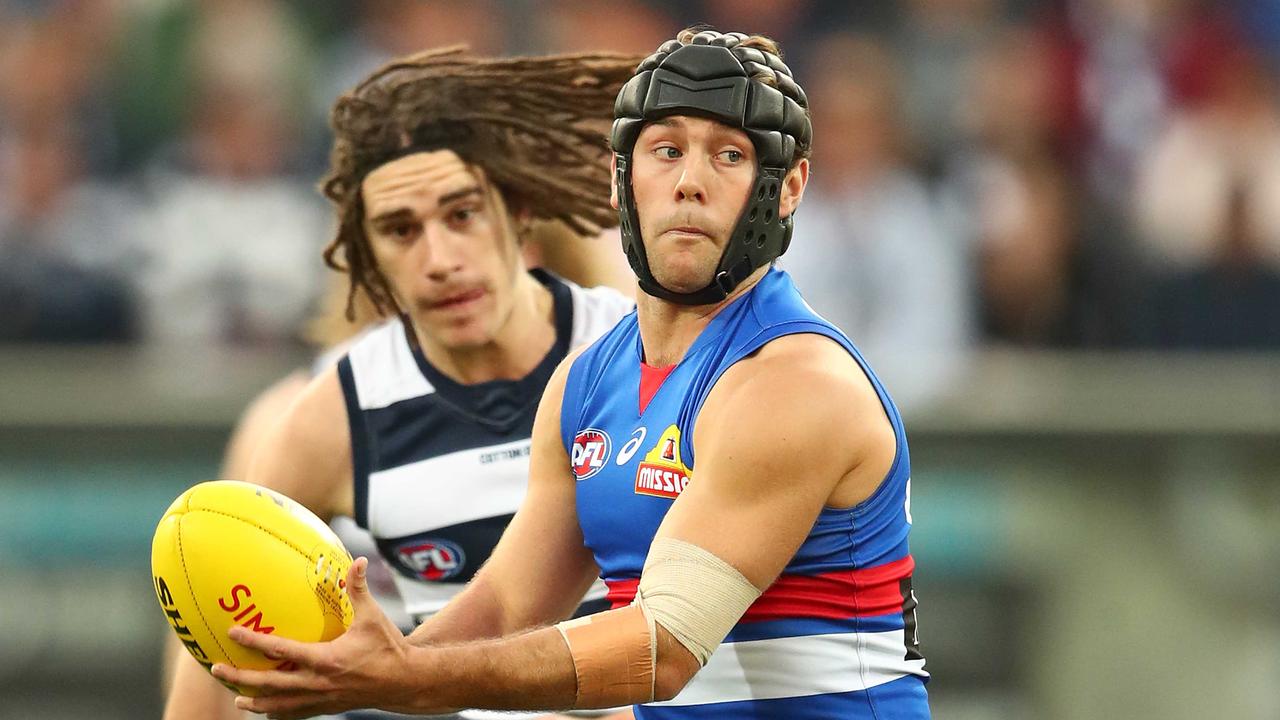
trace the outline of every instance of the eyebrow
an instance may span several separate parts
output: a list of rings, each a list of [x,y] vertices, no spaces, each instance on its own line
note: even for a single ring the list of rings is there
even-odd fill
[[[481,189],[478,184],[446,194],[438,199],[437,205],[442,206],[473,195],[482,195]]]
[[[411,219],[413,215],[411,211],[406,208],[399,208],[394,210],[383,212],[369,219],[370,224],[378,226],[386,225],[398,221],[407,220]]]
[[[374,225],[380,226],[399,221],[409,220],[413,218],[413,212],[404,206],[395,209],[384,211],[370,218],[369,222]],[[478,196],[482,194],[480,186],[472,186],[445,194],[438,199],[436,207],[441,207],[473,195]]]

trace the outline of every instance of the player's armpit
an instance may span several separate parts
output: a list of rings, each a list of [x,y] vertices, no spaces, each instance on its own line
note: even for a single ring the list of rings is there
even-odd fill
[[[560,434],[560,411],[568,370],[580,351],[569,354],[549,381],[540,403],[533,429],[529,484],[526,497],[488,560],[465,590],[409,637],[414,644],[468,641],[486,637],[498,637],[559,621],[572,614],[599,570],[584,543],[576,513],[574,480]]]

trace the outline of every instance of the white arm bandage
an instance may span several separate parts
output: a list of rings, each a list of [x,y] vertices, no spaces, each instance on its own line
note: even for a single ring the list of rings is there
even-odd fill
[[[693,544],[669,538],[657,538],[651,545],[639,584],[638,595],[655,623],[665,628],[704,666],[712,653],[761,592],[735,568],[715,555]]]

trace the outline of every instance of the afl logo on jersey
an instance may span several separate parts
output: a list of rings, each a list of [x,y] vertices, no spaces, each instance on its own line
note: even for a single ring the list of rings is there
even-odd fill
[[[442,581],[453,577],[461,572],[465,564],[465,556],[462,550],[457,544],[443,540],[428,540],[397,548],[397,556],[403,566],[409,569],[422,579],[430,581]]]
[[[596,474],[604,467],[608,460],[611,452],[611,440],[608,434],[601,430],[590,428],[578,432],[575,436],[571,454],[571,464],[574,475],[579,481],[584,480]]]

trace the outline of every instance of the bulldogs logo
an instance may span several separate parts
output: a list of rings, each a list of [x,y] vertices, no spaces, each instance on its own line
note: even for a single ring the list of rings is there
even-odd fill
[[[608,460],[611,452],[611,440],[608,434],[601,430],[590,428],[578,432],[575,437],[571,453],[571,464],[574,475],[579,481],[584,480],[596,474],[604,467]]]
[[[454,543],[443,540],[430,540],[397,548],[397,555],[402,565],[416,573],[420,578],[430,581],[444,581],[457,575],[463,570],[465,563],[465,556],[461,548]]]

